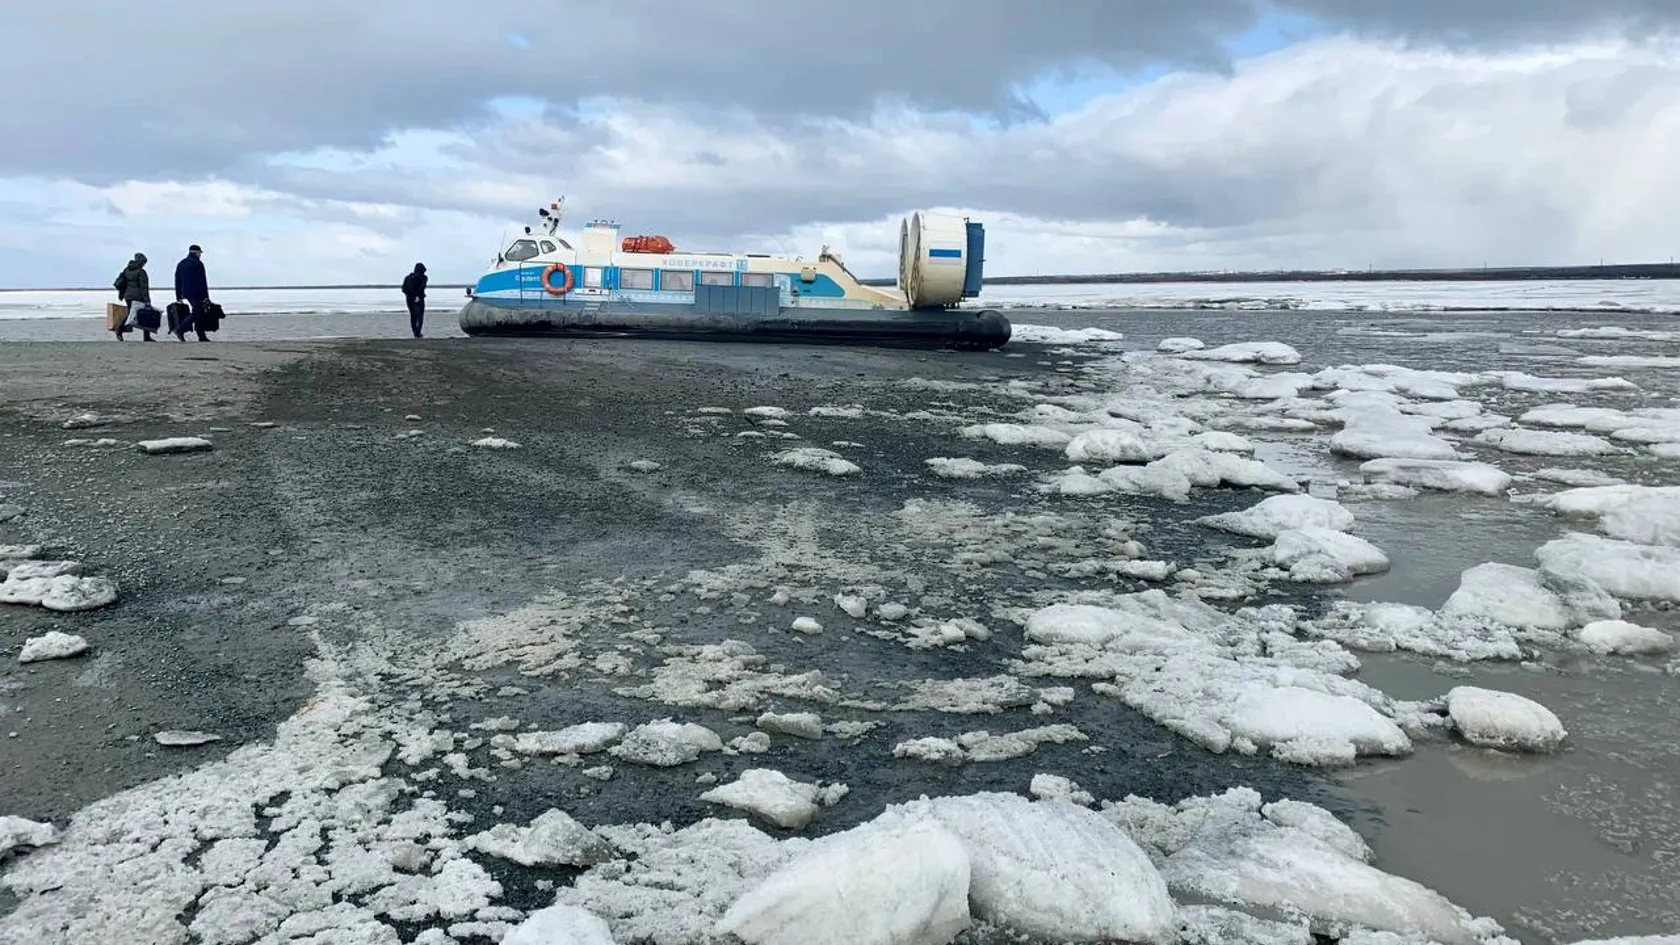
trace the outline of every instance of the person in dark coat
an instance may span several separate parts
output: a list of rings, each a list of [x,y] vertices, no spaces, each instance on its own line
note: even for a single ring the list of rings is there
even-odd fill
[[[149,275],[145,269],[147,259],[143,253],[136,253],[119,274],[113,284],[122,302],[127,303],[128,311],[123,321],[114,332],[119,340],[123,340],[127,331],[133,330],[137,313],[143,308],[150,306]],[[152,331],[141,326],[144,341],[149,342],[155,341]]]
[[[198,340],[202,342],[209,340],[201,324],[209,298],[206,270],[201,260],[202,248],[195,244],[189,247],[188,255],[179,262],[175,270],[174,285],[176,298],[190,307],[189,315],[176,325],[175,334],[179,341],[185,341],[185,333],[189,328],[195,331]]]
[[[421,338],[424,318],[425,295],[428,279],[424,263],[416,263],[412,272],[406,276],[402,284],[402,290],[410,317],[411,328],[414,338]]]

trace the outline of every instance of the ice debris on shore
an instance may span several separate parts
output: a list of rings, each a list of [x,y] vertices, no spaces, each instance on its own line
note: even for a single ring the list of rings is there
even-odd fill
[[[75,573],[61,573],[50,576],[33,576],[26,562],[23,566],[14,566],[0,583],[0,604],[38,606],[48,610],[63,612],[79,612],[97,609],[110,605],[118,599],[119,593],[116,583],[108,578],[82,576]]]
[[[25,641],[18,658],[18,662],[23,664],[52,660],[66,659],[80,655],[89,649],[89,643],[85,638],[56,631],[50,631],[42,636],[29,638]]]
[[[139,441],[134,444],[135,449],[148,455],[165,455],[209,451],[214,448],[211,441],[201,437],[183,436]]]
[[[770,459],[773,463],[794,468],[820,472],[833,476],[846,476],[861,472],[861,467],[830,450],[816,447],[800,447],[774,454]]]
[[[814,819],[820,807],[831,806],[848,793],[850,788],[843,784],[822,785],[794,780],[777,770],[753,768],[742,772],[735,781],[714,788],[699,796],[702,801],[742,810],[784,830],[802,830]]]
[[[9,854],[18,849],[44,847],[59,842],[60,834],[55,825],[30,820],[12,815],[0,815],[0,862]]]
[[[473,448],[492,450],[515,450],[523,448],[521,444],[512,440],[496,436],[487,436],[474,441],[470,444]]]

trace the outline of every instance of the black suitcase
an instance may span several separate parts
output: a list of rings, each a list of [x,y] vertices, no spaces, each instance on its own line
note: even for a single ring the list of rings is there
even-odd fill
[[[137,311],[135,317],[135,323],[141,330],[150,332],[159,330],[161,322],[161,313],[154,307],[147,305]]]
[[[186,317],[190,310],[189,306],[179,301],[166,305],[166,312],[168,331],[173,334],[178,330],[178,326]]]
[[[217,303],[206,301],[201,314],[202,323],[196,327],[208,332],[214,332],[218,330],[224,314],[222,307]]]

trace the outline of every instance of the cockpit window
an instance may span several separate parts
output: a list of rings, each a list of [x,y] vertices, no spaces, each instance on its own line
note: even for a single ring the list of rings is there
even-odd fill
[[[504,254],[505,260],[516,262],[531,259],[538,255],[538,246],[534,240],[526,239],[521,239],[515,241]]]
[[[556,237],[559,242],[560,246],[568,252],[573,251],[573,247],[567,241],[562,238]]]
[[[543,253],[546,254],[554,253],[556,251],[556,247],[554,243],[544,239],[541,243],[541,248]]]

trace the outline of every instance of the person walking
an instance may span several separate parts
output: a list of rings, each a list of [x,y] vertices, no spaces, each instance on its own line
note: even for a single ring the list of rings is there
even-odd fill
[[[411,330],[414,338],[418,339],[422,337],[425,303],[425,295],[428,279],[424,263],[416,263],[412,272],[406,276],[402,284],[402,289],[410,319]]]
[[[201,259],[202,249],[198,244],[189,246],[188,254],[176,266],[174,280],[175,297],[190,307],[188,315],[176,324],[174,332],[178,340],[185,342],[185,333],[189,328],[195,331],[197,339],[202,342],[209,341],[202,324],[206,317],[205,308],[209,301],[209,294],[206,271]]]
[[[128,309],[123,321],[115,330],[118,341],[125,340],[126,333],[138,326],[143,333],[143,341],[150,342],[155,341],[152,330],[136,323],[136,316],[143,309],[150,307],[149,276],[145,268],[147,257],[138,251],[119,273],[113,284],[121,302],[127,303]]]

